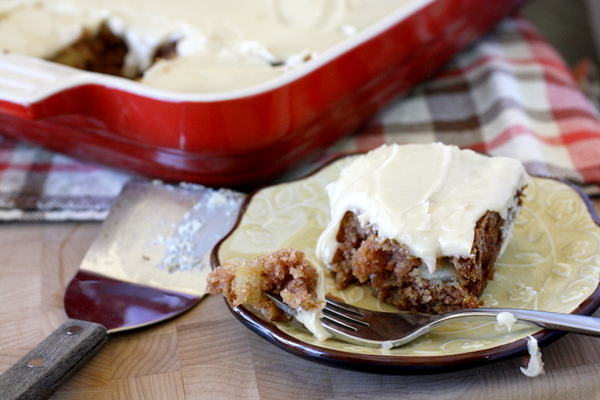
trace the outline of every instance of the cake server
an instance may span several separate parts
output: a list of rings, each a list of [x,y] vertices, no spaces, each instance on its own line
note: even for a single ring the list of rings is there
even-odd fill
[[[237,218],[244,194],[223,189],[215,190],[198,185],[185,185],[175,186],[143,181],[132,181],[126,185],[85,256],[78,271],[67,287],[64,298],[64,305],[68,320],[14,365],[0,375],[0,391],[2,399],[41,399],[49,397],[64,381],[101,349],[109,333],[141,327],[171,318],[190,309],[202,299],[206,292],[206,277],[210,270],[210,250],[233,226]]]

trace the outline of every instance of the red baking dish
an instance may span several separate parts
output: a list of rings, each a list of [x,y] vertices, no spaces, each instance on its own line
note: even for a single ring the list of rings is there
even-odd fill
[[[460,50],[472,42],[521,4],[523,0],[412,0],[399,3],[402,7],[381,21],[290,72],[267,82],[241,90],[209,94],[182,93],[155,88],[131,80],[78,70],[28,56],[0,53],[0,133],[78,158],[168,181],[190,181],[212,186],[248,188],[269,182],[294,166],[317,155],[334,142],[356,130],[384,105],[433,73]]]

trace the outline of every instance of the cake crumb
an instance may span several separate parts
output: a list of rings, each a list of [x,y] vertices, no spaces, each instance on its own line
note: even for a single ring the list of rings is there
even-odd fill
[[[283,249],[259,256],[251,260],[236,259],[224,261],[222,265],[211,272],[208,277],[208,292],[212,294],[222,294],[231,306],[247,305],[259,313],[264,318],[274,321],[286,321],[291,318],[277,307],[263,292],[270,292],[280,295],[282,299],[290,308],[306,310],[321,309],[324,305],[324,300],[319,298],[317,291],[320,276],[317,270],[306,258],[302,251],[293,249]]]

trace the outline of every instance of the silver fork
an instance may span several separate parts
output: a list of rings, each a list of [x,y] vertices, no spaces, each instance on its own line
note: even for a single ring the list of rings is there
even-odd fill
[[[512,314],[517,323],[524,323],[553,330],[558,330],[600,337],[600,318],[587,316],[521,309],[491,308],[464,309],[437,315],[432,315],[409,312],[383,312],[369,310],[350,305],[327,296],[326,303],[321,321],[324,327],[334,336],[344,341],[363,346],[387,348],[391,348],[403,345],[434,329],[460,318],[476,317],[481,318],[496,319],[500,313],[506,312]],[[266,293],[268,297],[274,301],[276,305],[288,314],[295,315],[294,311],[284,303],[279,296],[270,293]]]

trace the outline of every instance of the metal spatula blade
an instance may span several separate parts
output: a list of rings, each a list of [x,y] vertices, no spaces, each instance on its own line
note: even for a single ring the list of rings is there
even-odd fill
[[[76,275],[67,287],[64,298],[65,311],[70,319],[24,357],[0,376],[0,391],[6,399],[46,398],[56,390],[60,384],[98,351],[106,340],[107,333],[140,327],[168,319],[188,310],[199,302],[206,293],[206,277],[210,271],[210,250],[234,226],[244,195],[230,190],[214,190],[198,185],[175,186],[143,181],[133,181],[126,185],[85,256]]]
[[[206,294],[206,277],[210,271],[208,256],[213,246],[231,229],[239,210],[243,195],[229,190],[212,190],[199,185],[173,186],[144,182],[132,182],[126,186],[104,223],[97,237],[86,254],[78,272],[68,286],[65,295],[64,304],[67,315],[71,318],[89,320],[102,324],[111,332],[138,327],[170,318],[192,307]]]

